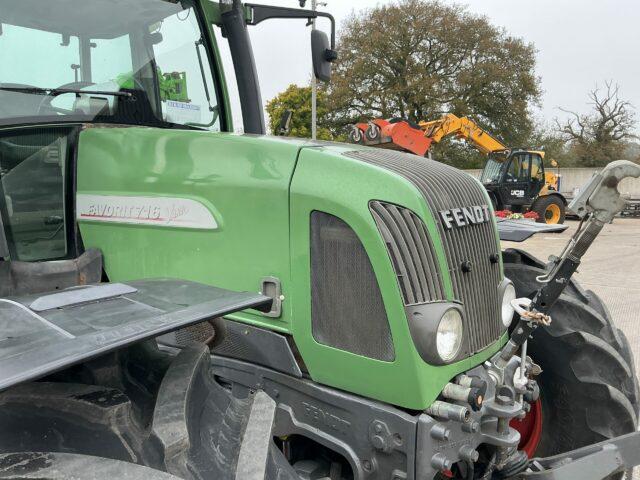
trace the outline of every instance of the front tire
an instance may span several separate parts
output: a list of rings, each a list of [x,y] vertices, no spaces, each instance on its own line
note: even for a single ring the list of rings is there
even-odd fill
[[[538,223],[555,224],[564,224],[566,213],[566,206],[562,199],[557,195],[544,195],[535,200],[530,210],[538,214]]]
[[[534,456],[547,456],[561,453],[635,431],[637,427],[639,397],[632,352],[623,333],[614,326],[606,308],[593,292],[583,290],[576,281],[571,281],[549,313],[552,318],[551,326],[537,329],[528,345],[528,352],[533,360],[542,367],[543,372],[537,379],[540,386],[542,407],[542,433]],[[503,252],[505,275],[513,281],[518,296],[530,297],[541,286],[535,278],[544,272],[544,264],[524,252],[510,249]]]

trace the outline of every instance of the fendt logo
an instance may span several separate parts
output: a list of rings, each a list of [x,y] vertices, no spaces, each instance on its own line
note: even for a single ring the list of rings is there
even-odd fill
[[[446,229],[451,229],[454,227],[464,227],[469,225],[487,223],[490,219],[490,213],[487,205],[478,205],[480,206],[475,206],[456,208],[445,210],[439,212],[443,223]]]

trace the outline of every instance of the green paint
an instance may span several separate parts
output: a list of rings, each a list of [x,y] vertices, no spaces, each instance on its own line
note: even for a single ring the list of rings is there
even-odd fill
[[[341,151],[353,150],[352,146],[302,150],[291,188],[291,244],[293,299],[294,322],[292,326],[295,340],[313,379],[321,383],[408,408],[425,409],[439,394],[444,386],[452,377],[481,363],[498,350],[504,339],[472,357],[452,365],[437,367],[426,364],[415,349],[409,331],[399,287],[387,250],[368,207],[369,201],[377,199],[397,204],[413,210],[423,219],[436,247],[448,299],[453,299],[453,290],[441,242],[433,218],[417,188],[405,179],[387,170],[339,155]],[[309,257],[310,215],[313,210],[325,211],[342,219],[357,233],[369,256],[382,293],[397,356],[393,362],[384,362],[367,358],[320,344],[315,341],[311,331],[310,262]]]
[[[285,298],[282,318],[272,319],[255,312],[245,312],[232,318],[292,335],[314,381],[407,408],[422,409],[428,406],[452,377],[479,364],[498,350],[504,339],[475,356],[449,366],[435,367],[423,362],[411,341],[397,280],[385,245],[368,208],[369,200],[382,200],[404,206],[416,212],[424,221],[438,253],[447,297],[453,299],[453,291],[442,246],[433,215],[414,186],[405,179],[386,170],[340,155],[352,146],[315,146],[308,141],[192,131],[175,131],[146,128],[91,128],[81,134],[78,156],[78,193],[97,194],[183,197],[199,200],[211,210],[221,227],[214,231],[111,224],[79,221],[85,245],[102,249],[105,255],[105,268],[111,281],[167,276],[194,280],[236,290],[258,290],[262,277],[275,276],[281,280]],[[311,332],[309,218],[314,209],[338,216],[355,230],[369,255],[381,289],[395,346],[396,358],[392,363],[374,360],[316,343]]]
[[[220,4],[216,2],[210,1],[205,1],[200,3],[200,5],[208,22],[213,25],[221,26],[222,22]]]
[[[291,142],[195,131],[174,131],[146,128],[92,128],[81,133],[78,156],[78,193],[98,194],[184,197],[199,200],[210,208],[220,226],[219,230],[211,231],[99,223],[84,221],[79,222],[85,245],[98,247],[104,251],[106,271],[112,281],[171,276],[222,286],[235,290],[258,291],[262,277],[275,276],[281,280],[285,291],[289,288],[288,187],[299,147]],[[236,318],[285,332],[290,330],[291,314],[289,303],[285,301],[283,316],[277,319],[267,318],[256,312],[239,314]]]

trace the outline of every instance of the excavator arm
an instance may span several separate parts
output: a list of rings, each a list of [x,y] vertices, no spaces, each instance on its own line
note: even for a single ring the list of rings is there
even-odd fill
[[[416,155],[425,156],[433,143],[437,143],[446,137],[453,135],[466,140],[486,155],[497,150],[504,150],[508,147],[481,128],[472,120],[466,117],[459,117],[450,113],[435,121],[421,122],[417,125],[399,119],[391,120],[376,119],[367,123],[360,123],[354,126],[350,136],[351,142],[372,146],[410,151]]]
[[[445,115],[439,120],[428,122],[420,122],[420,128],[432,141],[437,143],[447,136],[454,135],[469,142],[484,154],[488,154],[494,151],[507,149],[507,146],[481,128],[472,120],[467,117],[459,117],[450,113]]]

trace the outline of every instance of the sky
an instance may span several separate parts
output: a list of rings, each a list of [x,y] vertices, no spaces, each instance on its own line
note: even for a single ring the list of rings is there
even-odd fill
[[[551,123],[555,117],[564,118],[561,107],[580,112],[588,112],[587,95],[590,90],[608,80],[619,84],[622,97],[640,109],[640,0],[460,0],[457,4],[466,5],[471,12],[487,16],[494,25],[504,27],[509,33],[535,45],[537,52],[537,74],[541,79],[543,94],[540,108],[536,110],[536,116]],[[309,32],[301,20],[273,20],[250,28],[251,36],[262,89],[263,101],[267,102],[291,83],[303,85],[309,81],[311,69]],[[391,2],[384,0],[326,0],[327,6],[319,8],[333,14],[337,21],[339,34],[341,24],[349,14]],[[292,7],[298,7],[298,0],[258,1],[262,3]],[[328,22],[320,19],[318,26],[328,31]]]

